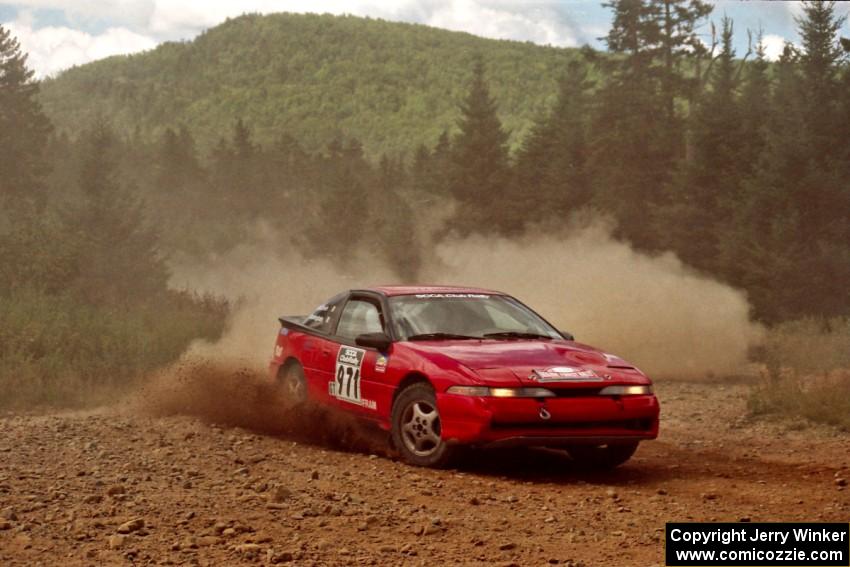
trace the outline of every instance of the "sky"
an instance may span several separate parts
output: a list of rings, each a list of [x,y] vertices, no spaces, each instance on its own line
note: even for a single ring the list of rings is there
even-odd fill
[[[543,45],[605,47],[599,38],[605,35],[610,23],[610,10],[601,6],[601,0],[249,0],[230,1],[208,0],[22,0],[8,2],[0,1],[0,24],[11,30],[29,56],[29,64],[40,77],[52,76],[67,68],[112,55],[132,53],[151,49],[164,41],[189,40],[204,30],[243,13],[298,12],[345,14],[416,23],[493,38],[529,41]],[[763,29],[766,50],[770,58],[777,58],[785,41],[799,43],[795,19],[802,11],[800,2],[714,0],[715,9],[712,18],[717,22],[725,13],[735,21],[737,55],[747,52],[747,29]],[[700,30],[706,43],[710,42],[710,25],[705,25]],[[850,6],[838,4],[838,13],[850,12]],[[850,36],[850,26],[844,24],[843,35]]]

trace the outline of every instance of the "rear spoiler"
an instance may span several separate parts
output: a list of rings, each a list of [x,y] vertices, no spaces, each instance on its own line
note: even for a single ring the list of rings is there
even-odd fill
[[[311,334],[321,334],[315,329],[305,326],[303,323],[306,317],[304,316],[282,316],[277,319],[280,321],[282,327],[299,331]]]

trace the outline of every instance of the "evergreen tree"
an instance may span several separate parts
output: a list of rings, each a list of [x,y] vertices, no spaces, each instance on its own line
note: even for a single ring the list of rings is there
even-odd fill
[[[822,165],[828,162],[835,156],[836,140],[838,89],[838,79],[840,64],[844,54],[839,41],[838,33],[846,18],[835,15],[835,2],[808,1],[803,3],[803,16],[798,21],[803,50],[800,59],[802,96],[807,103],[803,106],[807,138],[806,142],[809,146],[810,157]]]
[[[505,199],[510,174],[508,161],[507,138],[496,112],[496,104],[485,81],[483,64],[478,60],[473,69],[473,77],[468,95],[461,107],[460,132],[452,141],[449,189],[459,204],[455,222],[456,228],[462,232],[478,229],[486,232],[503,230],[505,224],[504,217],[510,204]]]
[[[27,67],[27,56],[21,52],[19,43],[6,28],[0,25],[0,209],[11,213],[6,220],[20,219],[22,214],[30,214],[43,207],[45,199],[44,179],[49,170],[44,153],[52,126],[42,111],[38,98],[39,84],[34,79],[34,72]]]
[[[659,241],[649,221],[659,205],[672,170],[673,160],[669,145],[668,125],[658,118],[664,116],[664,105],[657,74],[653,69],[654,52],[660,33],[657,19],[653,18],[649,4],[641,0],[614,0],[603,5],[613,10],[613,23],[606,40],[613,57],[600,61],[605,81],[598,94],[593,120],[589,169],[594,183],[593,190],[595,204],[619,220],[619,232],[640,247],[655,247]]]
[[[547,220],[553,218],[562,220],[571,212],[588,204],[591,198],[587,169],[586,114],[588,107],[588,93],[590,86],[585,65],[577,61],[569,63],[567,72],[560,82],[558,98],[552,110],[539,118],[531,132],[524,141],[517,155],[513,188],[511,197],[513,217],[509,227],[516,231],[522,228],[524,223]]]
[[[114,135],[103,122],[95,125],[83,138],[84,149],[79,176],[79,188],[83,196],[83,203],[67,218],[68,228],[76,245],[76,277],[68,285],[91,303],[111,302],[115,303],[155,301],[166,291],[168,274],[158,243],[157,235],[145,222],[142,202],[132,194],[132,190],[122,187],[117,175]]]
[[[658,38],[654,56],[661,64],[660,75],[661,91],[665,120],[669,125],[676,122],[675,102],[678,97],[694,98],[693,81],[685,76],[684,67],[688,65],[688,61],[699,57],[706,49],[697,36],[697,28],[711,13],[713,8],[710,4],[701,0],[650,0],[647,12],[650,18],[657,21],[657,25],[650,28],[649,34],[657,30]]]
[[[416,227],[412,209],[402,196],[403,189],[408,183],[407,174],[401,159],[382,156],[378,170],[377,187],[378,193],[376,199],[380,206],[370,208],[370,226],[376,227],[369,234],[370,249],[380,250],[389,265],[399,274],[403,281],[413,281],[421,264],[421,249],[417,239]]]
[[[668,242],[679,254],[684,261],[698,268],[717,273],[722,262],[723,252],[721,244],[724,235],[730,229],[729,222],[739,197],[739,183],[742,173],[742,147],[746,144],[741,127],[741,116],[738,104],[735,53],[733,47],[733,25],[730,19],[724,17],[722,24],[721,51],[712,70],[710,87],[699,100],[691,120],[692,156],[684,165],[684,173],[672,196],[672,205],[664,211]]]
[[[325,155],[318,160],[319,175],[316,188],[318,205],[314,216],[305,232],[307,239],[305,244],[313,255],[332,258],[343,266],[356,259],[358,248],[365,236],[373,233],[369,211],[380,202],[373,193],[374,175],[362,152],[362,145],[356,140],[345,141],[340,136],[329,142]]]
[[[776,82],[769,108],[765,148],[752,177],[744,180],[741,206],[736,216],[740,237],[735,255],[740,285],[747,289],[757,316],[768,323],[797,317],[801,312],[800,300],[805,291],[806,285],[797,271],[805,253],[799,230],[799,209],[792,197],[807,166],[807,160],[800,150],[799,135],[803,130],[803,113],[798,70],[799,53],[787,43],[775,69]]]
[[[740,102],[741,135],[743,139],[740,149],[741,153],[741,163],[745,177],[749,176],[754,170],[758,160],[765,148],[767,120],[770,104],[770,79],[768,75],[769,64],[766,58],[763,39],[763,34],[759,31],[755,53],[757,58],[748,66],[742,90]]]
[[[796,304],[802,313],[813,313],[824,316],[846,314],[850,309],[850,292],[844,284],[850,276],[850,193],[844,172],[842,131],[839,87],[839,72],[844,54],[837,35],[846,18],[835,15],[835,2],[806,2],[803,6],[803,17],[798,20],[803,49],[800,59],[803,126],[801,148],[808,161],[792,197],[799,208],[799,237],[804,248],[798,274],[816,275],[813,279],[801,277],[800,287],[807,286]]]

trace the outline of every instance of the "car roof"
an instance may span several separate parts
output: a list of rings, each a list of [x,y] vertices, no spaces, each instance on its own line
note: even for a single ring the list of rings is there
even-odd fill
[[[474,294],[505,295],[504,293],[483,288],[460,286],[432,285],[420,285],[416,286],[408,285],[383,285],[366,288],[365,291],[372,291],[387,296],[412,295],[419,294]]]

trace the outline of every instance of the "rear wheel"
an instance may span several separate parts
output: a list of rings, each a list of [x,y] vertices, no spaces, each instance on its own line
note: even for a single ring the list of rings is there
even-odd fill
[[[281,375],[281,384],[284,403],[287,408],[299,408],[304,406],[307,401],[307,388],[306,379],[302,366],[297,362],[290,362],[284,368]]]
[[[417,383],[407,387],[398,395],[393,406],[392,421],[392,439],[395,446],[405,461],[413,465],[429,467],[438,467],[445,466],[455,454],[455,448],[448,445],[441,437],[441,422],[434,391],[428,384]]]
[[[638,442],[629,442],[627,443],[622,443],[599,445],[575,445],[568,447],[568,453],[578,466],[585,468],[599,470],[612,469],[624,463],[630,459],[635,452],[638,446]]]

